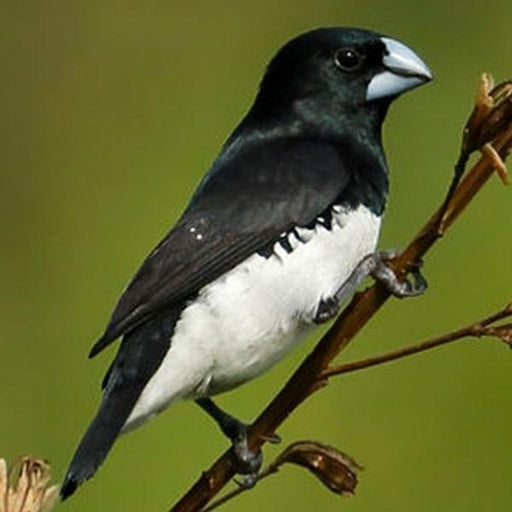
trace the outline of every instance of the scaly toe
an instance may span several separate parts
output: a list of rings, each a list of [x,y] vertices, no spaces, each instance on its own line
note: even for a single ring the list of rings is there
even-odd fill
[[[243,429],[241,426],[238,436],[233,441],[233,447],[236,459],[237,459],[237,469],[238,473],[252,477],[256,476],[261,468],[263,460],[262,452],[260,449],[255,453],[249,450],[247,438],[247,428],[244,424]]]
[[[245,475],[242,479],[236,479],[235,477],[234,481],[240,488],[244,489],[248,489],[252,488],[256,484],[258,477],[258,473],[254,473],[256,474]]]
[[[281,436],[276,433],[275,433],[271,436],[265,437],[264,440],[272,444],[279,444],[283,441],[282,440]]]
[[[321,300],[318,306],[317,311],[315,315],[314,322],[320,324],[328,321],[337,316],[340,306],[338,300],[334,297],[330,297]]]
[[[411,288],[411,292],[416,295],[422,295],[428,287],[428,283],[423,275],[420,270],[423,262],[419,261],[416,269],[411,269],[411,274],[414,280],[414,284]]]

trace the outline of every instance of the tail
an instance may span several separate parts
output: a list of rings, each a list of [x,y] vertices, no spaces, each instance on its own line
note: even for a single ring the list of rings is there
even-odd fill
[[[76,491],[77,487],[94,475],[108,454],[134,406],[142,390],[135,386],[127,387],[107,393],[103,399],[98,412],[85,433],[75,453],[71,462],[60,491],[61,500],[65,500]]]
[[[71,462],[60,491],[61,499],[65,500],[75,492],[78,486],[93,476],[105,459],[135,406],[144,388],[158,368],[169,348],[175,325],[183,308],[183,303],[163,309],[125,336],[114,361],[107,373],[103,383],[104,395],[99,410],[84,435]]]

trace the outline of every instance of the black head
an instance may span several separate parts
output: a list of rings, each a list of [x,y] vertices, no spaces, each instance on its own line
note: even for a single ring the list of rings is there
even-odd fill
[[[305,33],[292,40],[282,47],[270,63],[261,84],[260,89],[251,113],[257,117],[281,117],[280,114],[298,116],[307,121],[321,121],[323,117],[336,119],[338,115],[349,116],[354,112],[376,111],[382,119],[390,102],[401,93],[433,79],[431,72],[419,57],[403,43],[374,32],[351,28],[324,28]]]

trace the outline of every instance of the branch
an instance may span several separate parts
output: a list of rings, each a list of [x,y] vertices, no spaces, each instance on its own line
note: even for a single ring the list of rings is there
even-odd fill
[[[501,325],[496,327],[491,324],[508,317],[512,315],[512,303],[498,312],[479,321],[462,328],[443,335],[383,354],[369,358],[348,363],[333,367],[329,367],[321,374],[320,378],[323,379],[379,365],[421,352],[446,344],[468,338],[479,338],[484,336],[495,337],[499,338],[510,346],[512,339],[508,339],[512,334],[512,324]]]
[[[389,298],[389,292],[377,282],[365,291],[356,295],[282,389],[250,427],[248,433],[249,449],[257,451],[294,410],[314,392],[326,384],[326,379],[319,379],[329,366],[331,362],[348,344]],[[484,154],[457,186],[453,186],[450,196],[428,221],[402,253],[389,264],[399,277],[405,277],[410,266],[421,258],[455,221],[494,172],[496,161],[489,158],[489,152]],[[478,150],[490,142],[499,158],[505,159],[512,146],[512,86],[507,82],[507,94],[499,96],[499,101],[491,94],[497,89],[504,90],[501,85],[479,97],[475,110],[480,114],[472,122],[473,114],[466,126],[463,148],[468,148],[468,139]],[[230,448],[207,470],[171,510],[171,512],[187,512],[200,510],[237,474],[234,456]],[[491,129],[500,124],[499,130],[483,130],[489,123],[493,123]],[[488,109],[482,107],[482,98],[492,106]],[[497,114],[506,118],[506,123],[499,117],[500,123],[494,122]],[[458,183],[459,176],[454,182]]]

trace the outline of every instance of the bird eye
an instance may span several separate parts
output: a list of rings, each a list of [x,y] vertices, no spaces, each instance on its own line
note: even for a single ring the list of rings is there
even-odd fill
[[[363,57],[358,51],[353,48],[349,47],[345,47],[337,50],[334,55],[334,61],[337,67],[342,70],[350,72],[356,70],[360,68],[363,62]]]

